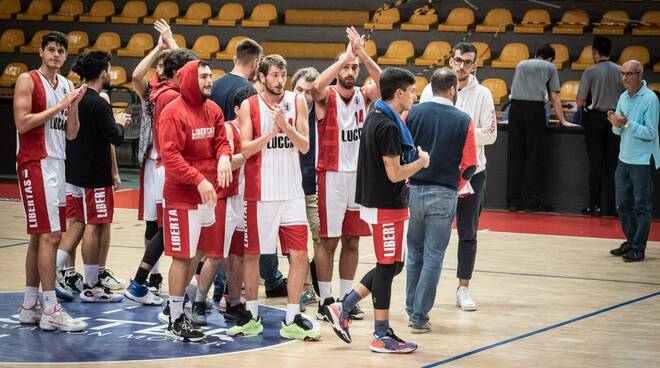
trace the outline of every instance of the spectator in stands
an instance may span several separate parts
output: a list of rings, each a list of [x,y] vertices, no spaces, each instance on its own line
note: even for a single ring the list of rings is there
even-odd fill
[[[589,163],[589,200],[588,207],[583,210],[584,215],[597,216],[602,216],[601,192],[603,177],[606,183],[605,190],[606,200],[603,204],[609,213],[615,213],[614,196],[614,173],[616,166],[620,140],[619,136],[612,133],[611,126],[607,119],[607,112],[615,108],[620,95],[624,90],[620,75],[621,67],[610,60],[611,42],[608,38],[599,36],[594,39],[592,46],[592,54],[595,64],[583,73],[580,82],[577,98],[577,106],[583,108],[582,124],[585,128],[585,138]]]
[[[507,210],[516,212],[525,208],[529,212],[538,212],[553,211],[552,207],[542,202],[544,175],[544,145],[546,136],[545,112],[544,107],[546,95],[551,96],[553,108],[562,126],[576,126],[564,118],[559,96],[560,86],[558,72],[552,61],[555,56],[554,49],[549,45],[544,45],[536,51],[534,58],[520,62],[515,69],[514,76],[511,86],[511,101],[509,117],[509,122],[507,166]]]
[[[623,64],[620,74],[626,91],[621,94],[616,107],[616,112],[608,110],[608,119],[612,126],[612,131],[621,137],[619,160],[615,175],[616,198],[617,208],[626,241],[617,248],[610,251],[611,255],[620,256],[627,262],[643,261],[652,218],[652,198],[654,173],[660,166],[660,151],[658,134],[659,114],[659,101],[654,92],[649,89],[643,78],[643,66],[638,60],[631,60]]]

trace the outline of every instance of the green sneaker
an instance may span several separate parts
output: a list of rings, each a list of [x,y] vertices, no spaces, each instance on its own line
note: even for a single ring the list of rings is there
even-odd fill
[[[249,311],[245,313],[244,318],[240,320],[237,324],[226,331],[227,336],[255,336],[263,332],[263,326],[261,322],[261,318],[253,319],[251,314]]]
[[[280,335],[284,338],[290,339],[294,339],[306,341],[316,341],[320,340],[321,335],[319,331],[314,329],[311,323],[307,321],[299,314],[295,316],[293,323],[287,325],[283,320],[282,325],[280,331]]]

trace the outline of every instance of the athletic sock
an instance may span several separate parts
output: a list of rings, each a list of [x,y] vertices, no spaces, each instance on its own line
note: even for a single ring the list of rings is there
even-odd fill
[[[386,335],[389,328],[389,320],[375,320],[375,332],[378,337],[382,337]]]
[[[294,304],[287,304],[286,308],[286,312],[285,323],[289,326],[293,321],[296,315],[300,314],[300,304],[296,303]]]
[[[135,275],[134,279],[138,284],[142,285],[146,284],[148,275],[150,271],[145,269],[141,267],[139,267]]]
[[[251,301],[246,301],[246,311],[248,311],[252,314],[252,318],[255,319],[257,319],[258,315],[258,302],[257,300],[253,300]]]
[[[340,280],[340,291],[339,298],[343,300],[344,297],[352,290],[353,280],[341,279]]]
[[[98,271],[99,275],[105,272],[105,266],[99,266]]]
[[[44,304],[43,309],[47,314],[49,314],[53,313],[58,303],[55,290],[51,290],[53,291],[45,291],[42,293],[43,299]]]
[[[321,303],[322,303],[328,298],[332,297],[331,288],[331,282],[319,281],[318,284],[319,284],[320,298]]]
[[[65,267],[64,270],[64,275],[67,277],[71,277],[76,275],[75,267]]]
[[[203,291],[202,289],[198,289],[196,294],[195,297],[195,302],[206,302],[207,298],[208,291]]]
[[[94,264],[90,265],[85,263],[84,268],[84,273],[85,271],[84,280],[84,284],[88,286],[93,287],[98,283],[99,270],[99,266],[98,264]]]
[[[160,261],[158,261],[152,266],[151,273],[152,274],[160,274]]]
[[[177,320],[183,313],[183,307],[184,297],[182,296],[170,296],[170,311],[171,321],[173,322]]]
[[[37,303],[39,295],[39,288],[37,287],[32,287],[27,286],[25,287],[24,300],[22,306],[27,309],[32,307]]]
[[[239,304],[240,304],[240,297],[228,297],[227,300],[228,305],[233,307]]]
[[[63,269],[64,266],[66,262],[69,258],[71,256],[66,251],[59,249],[57,250],[56,261],[56,269],[59,270]]]
[[[345,295],[343,300],[342,301],[342,309],[348,313],[349,312],[353,309],[358,302],[362,299],[359,295],[355,290],[351,290],[347,295]]]

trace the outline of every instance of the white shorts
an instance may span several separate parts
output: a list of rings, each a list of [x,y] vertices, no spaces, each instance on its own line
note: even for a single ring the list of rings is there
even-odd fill
[[[359,214],[360,206],[355,203],[356,179],[356,172],[342,172],[320,171],[317,173],[318,201],[318,207],[320,223],[320,237],[326,238],[331,237],[339,237],[343,235],[356,236],[367,236],[371,235],[370,229],[365,222],[361,220]]]
[[[197,252],[199,244],[206,244],[213,245],[217,241],[215,225],[215,209],[204,205],[199,205],[198,209],[173,209],[164,207],[164,224],[163,222],[164,250],[165,254],[172,257],[189,259],[195,256]]]
[[[65,177],[65,160],[46,158],[39,161],[28,162],[17,167],[17,173],[21,197],[24,207],[28,234],[39,234],[66,231],[66,220],[65,216],[66,202]]]
[[[244,219],[244,203],[240,195],[218,199],[215,209],[215,223],[214,227],[216,232],[216,238],[215,242],[211,243],[204,242],[200,247],[207,252],[209,257],[214,258],[227,258],[232,247],[232,242],[235,238],[235,232],[239,232],[243,233],[245,228]],[[239,246],[243,246],[242,238]],[[235,250],[235,254],[241,250]]]
[[[289,254],[289,249],[302,250],[307,250],[308,227],[305,198],[301,197],[297,199],[278,201],[249,201],[245,202],[246,231],[245,236],[245,254],[275,254],[278,235],[283,254]]]
[[[244,232],[245,230],[245,203],[241,195],[238,195],[227,198],[227,206],[225,222],[226,225],[225,230],[225,247],[227,248],[232,236],[235,231]]]
[[[162,226],[163,212],[162,208],[163,200],[164,174],[164,166],[156,167],[156,161],[149,158],[145,160],[140,172],[140,188],[139,197],[138,219],[148,221],[158,221],[160,226]]]

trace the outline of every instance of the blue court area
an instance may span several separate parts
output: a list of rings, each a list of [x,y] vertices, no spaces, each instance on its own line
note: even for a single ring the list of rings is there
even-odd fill
[[[214,310],[208,317],[209,325],[204,327],[204,331],[208,336],[205,342],[195,343],[175,342],[165,339],[164,332],[167,327],[158,321],[158,314],[163,307],[147,307],[128,301],[118,303],[100,304],[81,303],[77,301],[61,304],[72,316],[84,318],[90,326],[85,332],[41,331],[37,325],[21,325],[18,321],[18,308],[23,299],[23,294],[16,292],[2,292],[0,296],[0,364],[5,363],[111,362],[162,359],[210,355],[220,355],[270,347],[291,342],[279,336],[279,330],[285,315],[285,311],[269,306],[261,306],[259,312],[263,319],[264,331],[262,335],[251,337],[241,337],[233,338],[226,335],[225,330],[234,325],[226,323],[221,314]]]

